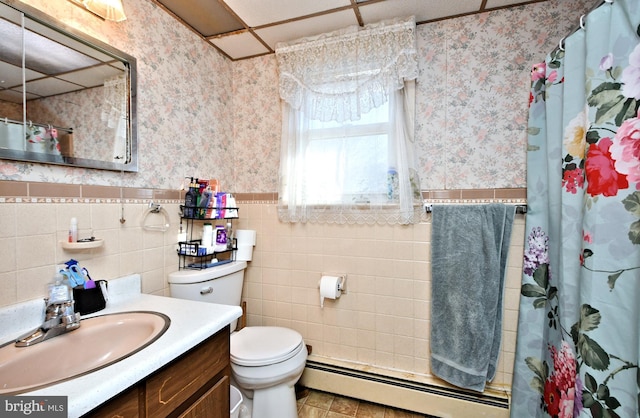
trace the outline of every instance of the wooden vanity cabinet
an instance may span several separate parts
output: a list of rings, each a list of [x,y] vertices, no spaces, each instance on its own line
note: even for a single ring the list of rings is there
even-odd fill
[[[99,418],[151,418],[174,417],[194,418],[198,417],[221,418],[229,416],[230,404],[229,394],[230,386],[230,329],[227,325],[225,328],[134,386],[86,415],[84,417]]]

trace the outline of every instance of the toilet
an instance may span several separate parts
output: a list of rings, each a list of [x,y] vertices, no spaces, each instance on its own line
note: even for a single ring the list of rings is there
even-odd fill
[[[303,373],[307,357],[307,349],[302,337],[297,331],[283,327],[265,326],[245,327],[236,332],[237,320],[231,323],[230,349],[232,380],[241,391],[251,409],[251,418],[297,418],[297,407],[295,391],[295,385]],[[181,270],[168,275],[171,297],[206,302],[240,306],[246,261],[235,261],[225,264],[200,270]]]

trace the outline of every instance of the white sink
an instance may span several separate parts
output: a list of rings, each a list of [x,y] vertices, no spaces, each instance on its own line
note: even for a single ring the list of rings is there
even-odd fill
[[[26,347],[16,347],[12,341],[0,347],[0,394],[16,394],[34,390],[90,373],[119,361],[141,350],[155,341],[164,334],[170,324],[170,319],[164,314],[148,311],[130,311],[99,316],[81,320],[80,328],[34,345]]]

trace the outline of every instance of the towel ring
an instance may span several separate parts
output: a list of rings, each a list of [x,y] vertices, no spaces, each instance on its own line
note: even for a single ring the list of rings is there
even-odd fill
[[[170,222],[169,215],[165,209],[160,206],[162,205],[150,202],[148,207],[143,216],[142,221],[142,227],[144,230],[151,231],[166,232],[170,226]],[[146,223],[147,217],[151,214],[161,214],[163,217],[163,224],[157,225],[147,225]]]
[[[565,51],[564,47],[563,43],[564,44],[565,37],[563,37],[559,42],[558,48],[562,51]]]
[[[580,18],[580,28],[584,30],[585,28],[584,19],[585,15],[583,14]]]

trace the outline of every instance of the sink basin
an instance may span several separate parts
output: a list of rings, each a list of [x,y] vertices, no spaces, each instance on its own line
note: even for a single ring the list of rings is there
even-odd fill
[[[0,394],[16,394],[34,390],[87,374],[110,365],[141,350],[161,337],[170,325],[170,319],[165,315],[157,312],[145,311],[130,311],[99,316],[81,320],[81,328],[28,347],[16,347],[12,341],[0,347]]]

